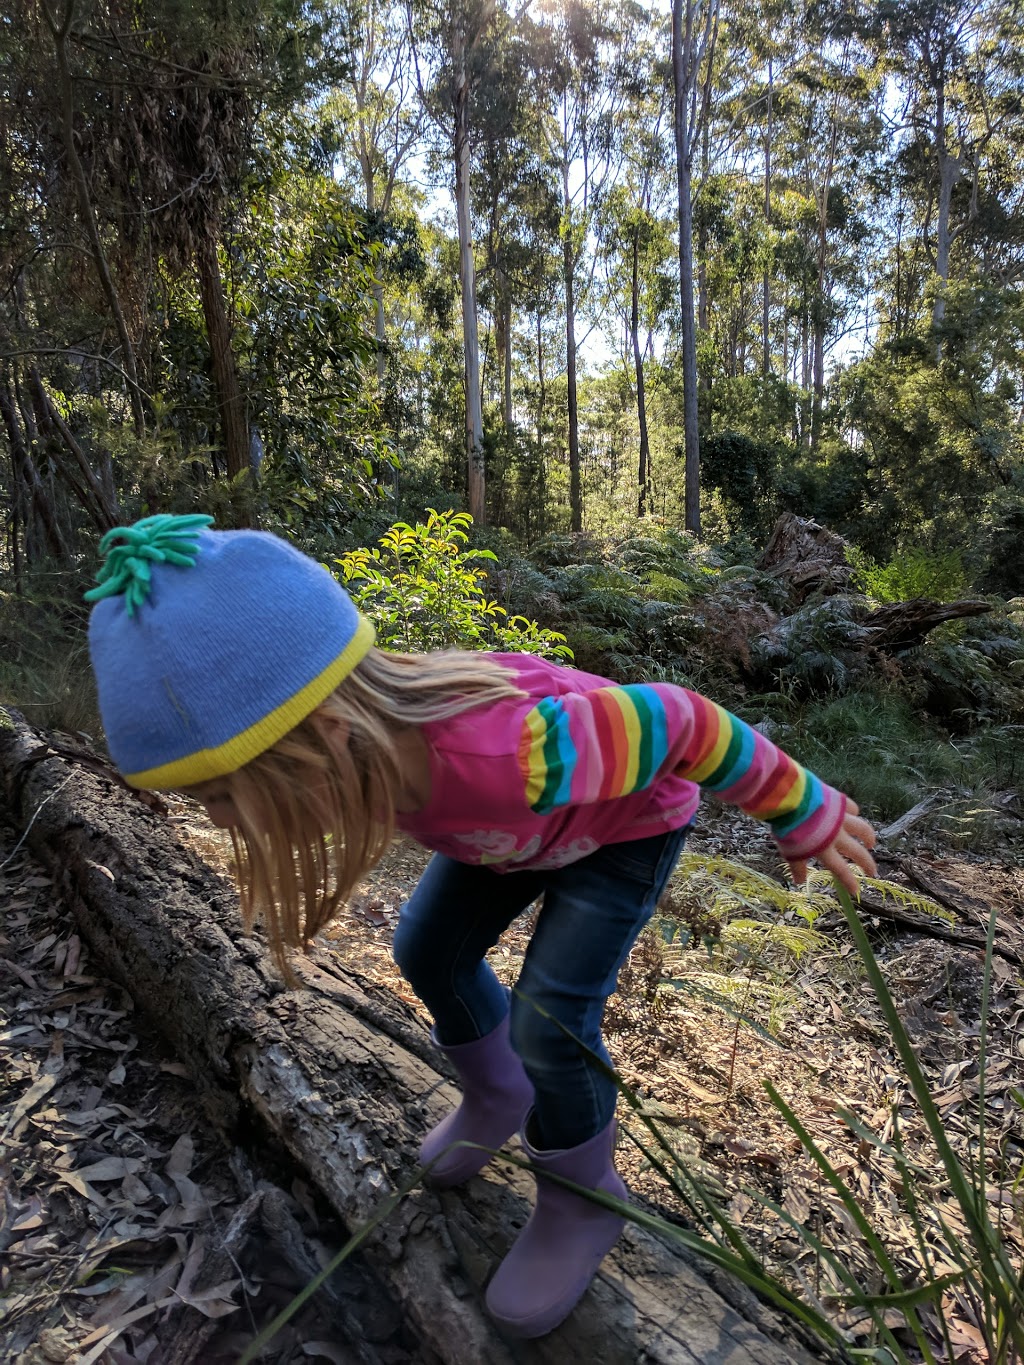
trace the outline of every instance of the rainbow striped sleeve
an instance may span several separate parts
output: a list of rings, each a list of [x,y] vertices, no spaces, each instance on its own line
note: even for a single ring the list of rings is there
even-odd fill
[[[641,791],[668,774],[688,779],[769,824],[786,857],[808,857],[832,841],[842,822],[846,800],[744,722],[701,695],[665,683],[606,687],[539,701],[524,718],[517,754],[528,806],[540,816],[566,806],[590,804]]]

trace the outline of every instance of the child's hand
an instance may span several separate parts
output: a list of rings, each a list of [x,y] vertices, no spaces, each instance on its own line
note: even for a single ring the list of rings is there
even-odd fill
[[[854,899],[858,894],[858,887],[851,863],[870,876],[877,875],[876,864],[870,852],[876,844],[876,834],[869,822],[859,816],[859,807],[849,799],[842,827],[831,844],[815,855],[815,860],[834,875]],[[807,876],[807,860],[789,862],[795,884],[803,886]]]

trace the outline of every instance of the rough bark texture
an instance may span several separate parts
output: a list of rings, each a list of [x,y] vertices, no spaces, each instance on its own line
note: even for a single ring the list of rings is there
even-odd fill
[[[471,87],[467,66],[467,40],[462,21],[456,16],[452,30],[455,187],[465,363],[467,467],[467,498],[469,512],[478,527],[486,524],[486,493],[476,288],[471,209],[469,106]]]
[[[215,238],[208,236],[196,244],[196,263],[201,299],[210,347],[211,365],[217,396],[228,478],[233,479],[250,469],[250,445],[244,398],[241,391],[231,337],[231,328]]]
[[[122,982],[173,1044],[227,1139],[252,1151],[267,1143],[286,1152],[352,1228],[376,1212],[383,1198],[413,1176],[418,1140],[454,1100],[454,1091],[438,1073],[426,1030],[410,1009],[389,994],[337,966],[328,953],[317,951],[300,967],[308,989],[293,993],[282,990],[260,942],[242,935],[233,889],[177,841],[161,811],[137,800],[113,776],[63,756],[20,720],[0,710],[0,789],[37,857],[47,865],[103,968]],[[480,1291],[527,1215],[529,1178],[500,1159],[463,1190],[440,1195],[419,1188],[400,1203],[364,1243],[367,1260],[403,1310],[421,1345],[420,1360],[465,1365],[509,1365],[514,1361],[619,1365],[789,1365],[813,1359],[740,1285],[712,1280],[683,1255],[632,1227],[608,1260],[583,1303],[562,1328],[536,1343],[503,1343],[483,1313]]]
[[[788,589],[791,607],[798,607],[815,591],[827,596],[849,590],[853,572],[845,557],[846,542],[839,536],[811,520],[786,512],[778,520],[765,548],[757,562],[757,567],[784,582]]]

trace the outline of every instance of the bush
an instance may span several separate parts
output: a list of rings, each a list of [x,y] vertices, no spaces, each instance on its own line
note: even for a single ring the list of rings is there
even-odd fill
[[[899,602],[922,598],[946,602],[961,598],[969,586],[961,555],[958,551],[930,552],[920,547],[909,547],[899,550],[883,567],[856,546],[847,546],[847,561],[853,569],[855,587],[878,602]]]
[[[889,692],[874,692],[862,688],[796,708],[791,697],[780,694],[759,700],[771,716],[769,736],[828,783],[851,794],[870,819],[888,820],[906,812],[933,789],[956,784],[966,777],[963,757],[945,736],[926,725],[908,700]]]
[[[543,628],[521,616],[511,616],[483,591],[488,574],[479,564],[496,560],[493,551],[467,548],[467,529],[473,522],[468,513],[429,509],[427,520],[414,526],[399,521],[382,536],[379,549],[357,548],[334,560],[339,569],[338,576],[357,604],[373,621],[380,647],[409,653],[456,647],[511,652],[528,652],[560,659],[573,657],[563,634]]]
[[[87,608],[80,598],[87,584],[81,575],[37,569],[27,574],[20,593],[0,588],[0,703],[22,710],[30,724],[42,728],[99,735],[100,727],[97,702],[86,642]]]

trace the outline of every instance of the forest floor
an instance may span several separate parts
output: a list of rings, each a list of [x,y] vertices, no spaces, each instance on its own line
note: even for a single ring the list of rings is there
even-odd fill
[[[303,1284],[302,1276],[263,1241],[241,1239],[233,1274],[213,1290],[194,1291],[207,1251],[228,1236],[246,1196],[246,1180],[197,1107],[187,1074],[120,988],[93,972],[71,916],[9,830],[0,829],[0,901],[7,909],[0,946],[0,1034],[5,1056],[4,1105],[0,1117],[0,1356],[19,1365],[160,1365],[177,1360],[231,1361]],[[768,1265],[830,1309],[836,1300],[829,1274],[786,1223],[758,1202],[766,1196],[835,1247],[863,1284],[873,1283],[874,1264],[847,1214],[763,1089],[770,1079],[853,1188],[904,1275],[911,1279],[919,1258],[896,1172],[876,1148],[834,1114],[841,1104],[873,1132],[890,1138],[896,1113],[907,1151],[935,1176],[923,1209],[938,1262],[944,1260],[939,1216],[964,1233],[882,1018],[838,910],[816,923],[822,941],[798,955],[773,938],[753,955],[673,946],[665,932],[686,902],[686,887],[674,884],[623,972],[607,1016],[608,1045],[625,1081],[682,1159],[698,1170]],[[956,1149],[966,1160],[978,1133],[978,1054],[982,956],[978,950],[903,932],[868,916],[866,923]],[[1024,959],[1024,879],[1021,845],[986,856],[952,852],[937,838],[905,836],[888,849],[881,873],[902,882],[909,860],[956,917],[952,928],[982,934],[994,905],[1000,946]],[[1024,1209],[999,1192],[1024,1158],[1024,1116],[1007,1091],[1024,1074],[1024,973],[1006,958],[995,958],[985,1094],[991,1198],[1011,1251],[1024,1252]],[[390,942],[397,915],[427,859],[419,847],[399,840],[328,936],[342,962],[416,1004],[390,959]],[[724,854],[776,875],[779,867],[766,838],[749,822],[707,803],[690,846],[704,856]],[[260,1358],[286,1365],[317,1359],[346,1363],[356,1357],[330,1336],[329,1318],[314,1297]],[[623,1140],[618,1163],[635,1196],[670,1220],[683,1218],[675,1197],[636,1146]],[[324,1261],[344,1238],[303,1183],[279,1172],[308,1245]],[[958,1361],[982,1365],[981,1338],[969,1303],[949,1294],[943,1309]],[[188,802],[171,802],[182,836],[216,866],[227,866],[229,847]],[[500,976],[513,983],[529,939],[529,914],[515,923],[491,956]],[[384,1331],[379,1356],[398,1365],[416,1358]],[[99,1261],[90,1250],[113,1227],[124,1251]],[[200,1354],[180,1356],[181,1344],[199,1315],[203,1328]],[[736,1018],[737,1010],[761,1022],[762,1032]]]

